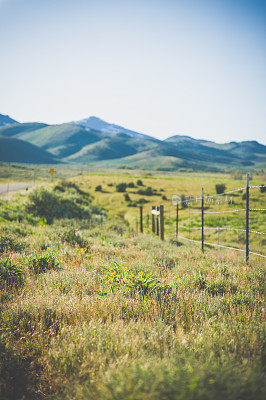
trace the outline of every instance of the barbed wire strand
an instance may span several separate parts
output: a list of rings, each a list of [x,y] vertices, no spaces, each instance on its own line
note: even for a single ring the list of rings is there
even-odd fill
[[[246,229],[233,228],[229,227],[208,227],[204,226],[204,229],[217,230],[224,230],[237,231],[246,232]],[[266,233],[252,230],[249,230],[250,233],[255,233],[263,235],[265,235]],[[201,226],[197,227],[190,227],[190,229],[201,229]],[[185,229],[189,229],[188,227],[179,225],[179,227]]]
[[[236,248],[228,246],[206,242],[204,242],[204,244],[225,248],[238,251],[245,252],[246,250]],[[193,242],[201,243],[201,241],[197,240],[190,239],[180,236],[178,236],[182,239],[187,240]],[[261,257],[266,258],[266,256],[261,254],[249,251],[250,254],[256,255]]]

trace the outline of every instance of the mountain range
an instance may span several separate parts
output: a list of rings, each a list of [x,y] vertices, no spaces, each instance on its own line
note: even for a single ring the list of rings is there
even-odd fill
[[[20,123],[6,115],[0,115],[0,161],[11,162],[48,164],[69,163],[93,164],[95,166],[105,168],[119,168],[169,170],[186,169],[213,171],[223,171],[238,168],[264,168],[266,163],[266,146],[254,141],[232,142],[223,144],[219,144],[211,141],[194,139],[188,136],[176,135],[164,140],[162,140],[109,123],[97,117],[91,117],[77,121],[55,125],[36,122],[28,123]]]

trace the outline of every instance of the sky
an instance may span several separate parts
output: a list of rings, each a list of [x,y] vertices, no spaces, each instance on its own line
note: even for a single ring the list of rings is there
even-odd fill
[[[93,115],[118,125],[162,139],[178,134],[220,142],[255,140],[266,144],[266,0],[0,0],[0,113],[9,115],[20,122],[38,121],[53,124],[83,119]]]

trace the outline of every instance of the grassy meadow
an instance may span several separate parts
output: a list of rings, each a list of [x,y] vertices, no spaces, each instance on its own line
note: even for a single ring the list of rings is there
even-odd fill
[[[170,201],[173,194],[200,195],[203,185],[207,194],[214,194],[216,183],[224,183],[227,190],[244,187],[246,182],[210,175],[181,177],[132,174],[92,173],[61,181],[57,181],[29,190],[27,194],[14,196],[9,200],[1,200],[0,271],[0,398],[4,400],[31,399],[72,400],[94,399],[101,400],[147,400],[265,399],[264,259],[252,255],[247,265],[241,252],[206,247],[204,255],[198,246],[173,238],[175,208]],[[164,204],[166,217],[166,238],[164,242],[150,233],[150,220],[144,218],[144,235],[136,232],[136,223],[141,203],[146,217],[152,205]],[[219,242],[233,241],[240,249],[244,244],[234,232],[219,233]],[[244,205],[244,191],[233,196],[234,204],[222,203],[221,208],[227,210]],[[249,207],[265,208],[265,193],[253,188],[257,191]],[[251,217],[252,226],[265,233],[263,212]],[[241,227],[242,220],[239,215],[228,218],[225,213],[224,225]],[[183,213],[182,226],[198,227],[199,221]],[[253,248],[263,254],[263,239],[259,236],[252,243]],[[218,216],[210,214],[206,219],[206,224],[215,226]],[[197,231],[187,232],[184,227],[180,234],[196,238]],[[199,204],[195,203],[179,211],[199,210]],[[253,177],[252,185],[264,184],[262,177]],[[211,232],[209,240],[217,240],[217,232]],[[209,210],[216,209],[218,204],[206,204]]]

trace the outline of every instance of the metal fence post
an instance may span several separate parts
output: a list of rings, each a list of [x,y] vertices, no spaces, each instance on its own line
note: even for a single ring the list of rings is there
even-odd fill
[[[157,212],[156,219],[156,235],[159,236],[159,213],[158,213],[160,210],[159,206],[156,207]]]
[[[249,173],[247,173],[246,193],[246,262],[250,261],[249,260]]]
[[[161,204],[159,208],[160,210],[160,236],[161,240],[164,240],[164,206],[162,205]]]
[[[200,208],[202,208],[201,212],[202,216],[202,224],[201,228],[202,244],[202,252],[204,252],[204,188],[202,188],[202,205],[201,203],[202,207]]]
[[[152,233],[155,233],[155,216],[152,212]],[[152,211],[155,210],[155,206],[152,206]]]
[[[178,238],[178,215],[179,207],[177,202],[176,209],[176,238]]]
[[[143,206],[140,206],[140,232],[143,233]]]

